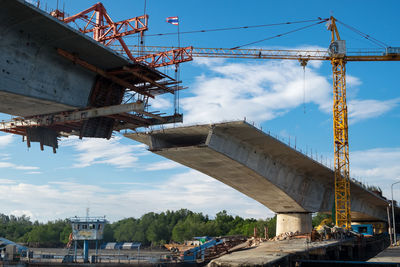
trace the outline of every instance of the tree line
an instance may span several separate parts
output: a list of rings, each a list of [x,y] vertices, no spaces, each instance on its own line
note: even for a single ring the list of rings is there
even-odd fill
[[[139,242],[146,246],[156,246],[171,242],[181,242],[185,240],[189,240],[196,236],[212,236],[239,235],[252,236],[256,227],[259,236],[264,237],[264,227],[268,227],[268,233],[269,237],[275,236],[276,217],[263,220],[249,219],[245,219],[239,216],[233,216],[228,214],[225,210],[216,214],[215,218],[210,219],[208,215],[197,213],[184,209],[175,211],[169,211],[158,213],[150,212],[145,214],[139,218],[126,218],[106,225],[104,229],[104,242]],[[15,242],[24,243],[30,246],[51,247],[63,247],[68,243],[68,239],[72,229],[68,219],[62,220],[50,221],[46,223],[41,223],[37,221],[32,222],[29,217],[0,214],[0,237],[6,238]]]
[[[208,216],[201,213],[196,213],[186,209],[174,211],[169,211],[158,213],[150,212],[145,214],[139,218],[126,218],[106,225],[104,229],[104,238],[103,242],[139,242],[146,246],[157,246],[172,242],[181,242],[185,240],[190,240],[196,236],[210,236],[243,235],[248,237],[253,236],[255,227],[259,237],[264,237],[264,231],[266,226],[270,238],[275,236],[276,228],[276,217],[264,219],[266,220],[246,219],[239,216],[233,216],[228,214],[225,210],[217,213],[212,220]],[[41,223],[37,221],[33,222],[25,215],[18,217],[13,215],[9,215],[0,214],[0,236],[16,242],[23,243],[33,247],[37,246],[42,247],[63,247],[68,243],[68,239],[72,229],[68,219],[62,220],[50,221],[46,223]],[[313,219],[313,226],[319,225],[320,221],[330,216],[318,213]]]

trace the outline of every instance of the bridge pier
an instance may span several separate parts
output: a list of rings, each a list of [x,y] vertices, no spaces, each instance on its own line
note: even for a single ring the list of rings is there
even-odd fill
[[[287,232],[293,232],[293,233],[297,231],[300,233],[310,233],[312,230],[312,218],[311,213],[278,213],[277,216],[276,235],[278,235]]]

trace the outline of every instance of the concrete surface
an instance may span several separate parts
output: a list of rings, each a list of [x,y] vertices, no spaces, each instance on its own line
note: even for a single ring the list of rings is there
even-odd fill
[[[125,136],[148,145],[150,151],[204,173],[230,186],[256,200],[278,214],[285,213],[331,212],[334,198],[334,174],[332,170],[243,121],[173,128],[144,133],[138,133],[126,134]],[[387,219],[386,211],[387,201],[358,185],[351,182],[351,208],[353,221],[374,221]]]
[[[211,261],[208,265],[209,267],[226,266],[234,267],[237,266],[266,266],[269,264],[277,263],[286,259],[289,255],[309,251],[325,249],[330,246],[334,246],[338,244],[338,241],[327,241],[307,243],[305,239],[291,239],[293,240],[275,241],[270,241],[262,243],[257,247],[250,248],[246,250],[231,253],[220,257]],[[283,262],[281,266],[289,266],[288,260],[285,265]]]
[[[311,233],[312,229],[312,218],[311,213],[278,213],[277,215],[276,234],[277,235],[288,232]]]
[[[368,262],[379,262],[396,263],[400,263],[400,246],[397,246],[393,247],[389,247],[377,255],[373,258],[369,259]]]

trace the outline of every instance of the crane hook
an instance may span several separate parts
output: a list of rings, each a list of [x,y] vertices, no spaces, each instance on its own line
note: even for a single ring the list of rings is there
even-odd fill
[[[305,95],[305,68],[308,62],[308,59],[299,58],[300,65],[303,67],[303,109],[305,115],[306,112]]]

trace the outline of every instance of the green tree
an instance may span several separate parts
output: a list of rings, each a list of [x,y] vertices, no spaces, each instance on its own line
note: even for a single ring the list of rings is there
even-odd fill
[[[275,235],[276,221],[276,217],[264,220],[244,219],[238,216],[233,217],[224,210],[216,214],[215,219],[209,219],[209,217],[200,213],[195,213],[186,209],[182,209],[175,211],[169,211],[158,213],[151,212],[145,214],[139,218],[127,218],[110,224],[106,224],[103,232],[104,242],[110,242],[115,241],[124,242],[133,241],[140,242],[144,245],[161,245],[172,240],[180,242],[191,239],[196,236],[206,236],[241,235],[252,236],[255,226],[259,232],[259,236],[263,236],[264,226],[268,227],[270,236]],[[18,216],[0,214],[0,235],[8,239],[19,242],[25,242],[35,246],[58,247],[63,247],[69,240],[69,236],[71,232],[71,226],[69,220],[64,220],[50,221],[46,223],[40,223],[36,221],[32,223],[28,217],[24,216],[16,217]],[[319,220],[322,215],[318,214],[314,218],[313,222]]]
[[[138,229],[138,222],[136,219],[132,218],[128,218],[117,222],[117,223],[114,228],[114,237],[117,242],[122,242],[133,241],[134,239],[135,234]]]
[[[111,224],[107,224],[104,226],[103,233],[103,241],[106,242],[110,242],[115,241],[114,236],[114,230],[112,225]]]
[[[227,235],[229,232],[234,226],[234,220],[233,216],[229,215],[228,215],[226,210],[224,210],[216,214],[215,223],[215,228],[216,226],[215,232],[216,230],[216,235],[220,236]]]

